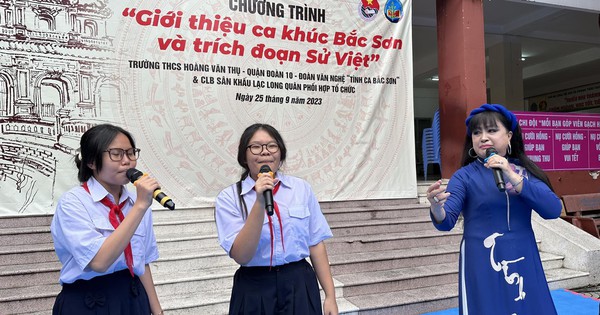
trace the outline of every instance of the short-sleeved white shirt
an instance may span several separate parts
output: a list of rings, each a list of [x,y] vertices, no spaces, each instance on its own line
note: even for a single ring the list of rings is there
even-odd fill
[[[302,260],[310,255],[309,247],[316,245],[326,239],[332,237],[332,233],[322,212],[319,204],[309,184],[302,179],[278,173],[277,177],[281,183],[277,192],[274,196],[274,200],[278,205],[282,221],[285,252],[282,243],[279,223],[276,214],[272,215],[273,229],[273,266],[281,265]],[[233,184],[219,193],[216,200],[216,209],[215,214],[219,240],[220,244],[229,255],[234,241],[245,223],[236,185]],[[245,266],[269,266],[271,255],[271,235],[268,218],[266,214],[256,254]],[[248,212],[251,212],[256,199],[255,182],[249,175],[242,183],[242,194],[247,206]]]
[[[59,201],[51,225],[51,231],[57,256],[62,264],[60,275],[60,284],[71,283],[79,279],[87,280],[97,276],[113,273],[128,268],[123,254],[103,273],[98,273],[86,267],[95,256],[105,240],[115,229],[111,224],[108,217],[110,209],[100,202],[107,194],[113,203],[113,198],[95,178],[91,177],[87,182],[89,193],[81,186],[75,187],[64,194]],[[159,255],[155,235],[153,230],[152,211],[148,209],[130,241],[132,249],[134,264],[134,273],[139,276],[145,272],[145,265],[157,259]],[[126,217],[136,200],[136,196],[123,187],[119,203],[126,201],[122,211]]]

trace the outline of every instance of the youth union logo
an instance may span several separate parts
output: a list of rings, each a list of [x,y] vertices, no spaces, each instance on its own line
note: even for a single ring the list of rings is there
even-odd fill
[[[359,16],[364,20],[367,21],[372,21],[376,16],[380,9],[380,6],[377,0],[361,0],[361,2],[358,7]]]

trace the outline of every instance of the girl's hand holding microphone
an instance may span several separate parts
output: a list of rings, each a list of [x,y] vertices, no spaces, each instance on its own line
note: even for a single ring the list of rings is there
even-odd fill
[[[152,204],[154,191],[160,188],[160,187],[156,179],[145,174],[140,177],[133,183],[136,188],[137,196],[136,203],[140,203],[140,206],[145,209],[149,208]]]

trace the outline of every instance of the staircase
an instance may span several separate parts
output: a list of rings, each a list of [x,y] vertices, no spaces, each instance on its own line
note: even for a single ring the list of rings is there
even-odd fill
[[[427,201],[422,194],[418,199],[384,200],[321,203],[322,207],[335,237],[326,241],[340,312],[344,314],[395,314],[419,314],[457,306],[458,254],[462,232],[458,226],[451,232],[440,232],[434,229],[429,218]],[[158,294],[166,314],[226,314],[234,272],[238,267],[218,245],[212,207],[195,209],[154,210],[155,231],[161,258],[151,266]],[[58,282],[60,265],[54,253],[49,228],[51,215],[0,218],[0,314],[49,314],[56,296],[60,290]],[[588,286],[588,273],[563,268],[563,257],[540,252],[551,289]],[[429,183],[421,183],[418,191],[424,191]]]

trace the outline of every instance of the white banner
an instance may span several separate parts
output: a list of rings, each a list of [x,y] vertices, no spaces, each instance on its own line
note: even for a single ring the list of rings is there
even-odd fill
[[[321,2],[243,0],[217,1],[88,1],[71,4],[32,6],[20,11],[4,28],[10,29],[11,40],[0,39],[0,109],[1,129],[0,184],[4,197],[0,209],[0,214],[51,212],[61,194],[78,183],[72,156],[78,147],[81,134],[91,126],[103,122],[115,123],[132,132],[141,155],[137,168],[153,174],[179,207],[210,206],[221,189],[238,180],[242,170],[236,159],[238,141],[243,129],[255,122],[271,124],[281,132],[288,148],[288,157],[282,171],[309,180],[320,201],[417,197],[413,122],[411,1],[352,0]]]
[[[568,112],[591,109],[600,107],[600,83],[593,84],[582,86],[527,98],[526,99],[529,111],[554,112]]]
[[[555,7],[578,10],[584,10],[592,12],[600,12],[600,2],[597,0],[509,0],[509,1],[525,3],[531,3],[550,6]]]

